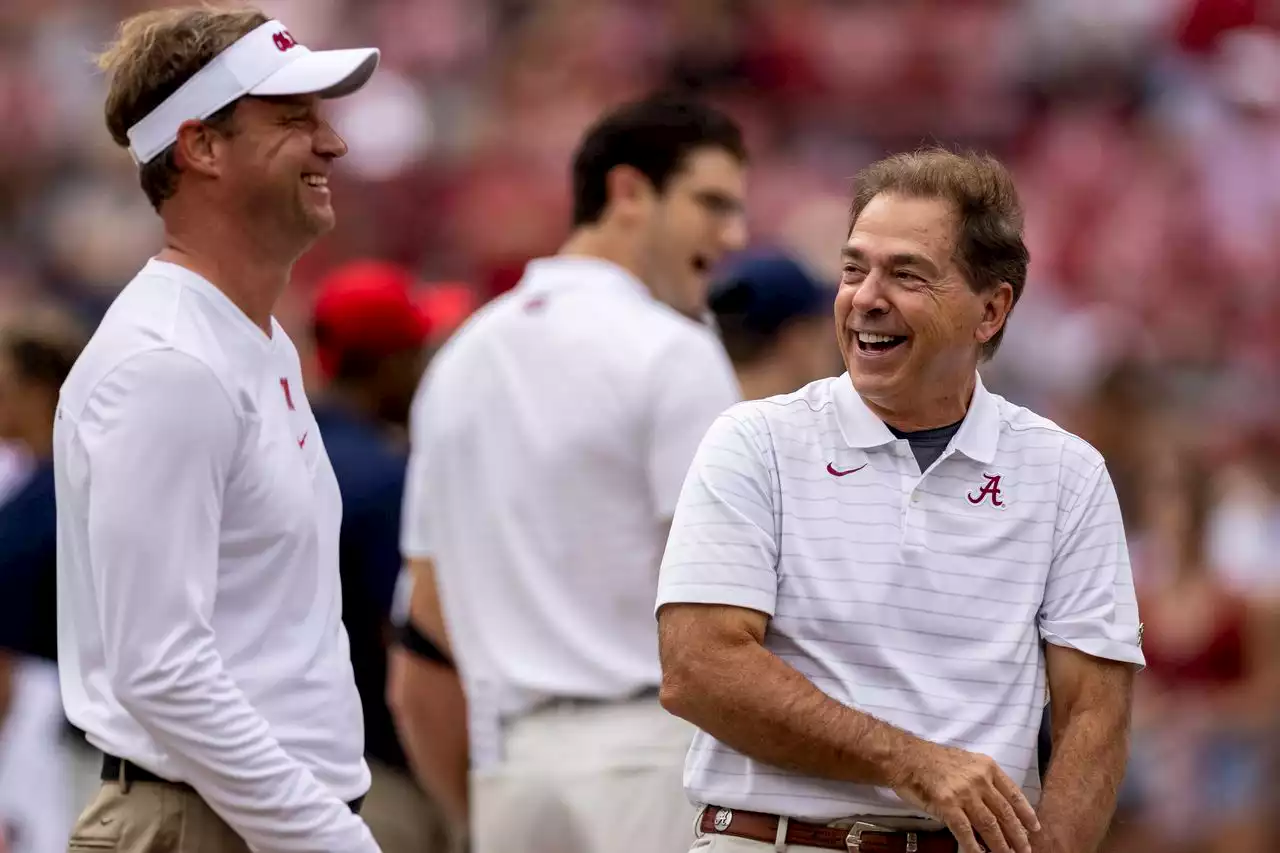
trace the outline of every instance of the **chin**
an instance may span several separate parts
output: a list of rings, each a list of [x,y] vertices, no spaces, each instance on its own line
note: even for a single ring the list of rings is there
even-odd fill
[[[872,398],[882,396],[891,391],[897,384],[898,370],[869,370],[862,368],[852,359],[846,359],[845,367],[855,388],[862,396]]]
[[[303,218],[305,230],[315,239],[333,230],[336,224],[336,217],[332,208],[320,210],[313,209],[304,212]]]

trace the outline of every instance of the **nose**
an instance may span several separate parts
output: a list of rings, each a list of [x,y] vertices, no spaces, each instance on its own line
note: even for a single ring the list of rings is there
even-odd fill
[[[342,158],[348,151],[348,146],[342,138],[327,121],[321,121],[313,138],[313,148],[316,153],[327,158]]]
[[[745,248],[748,242],[748,229],[745,215],[741,213],[735,213],[729,217],[724,226],[721,239],[726,251],[731,252],[739,251]]]
[[[873,269],[867,275],[855,288],[852,301],[852,309],[860,314],[868,315],[884,313],[888,311],[890,307],[887,297],[887,291],[883,277],[878,270]]]

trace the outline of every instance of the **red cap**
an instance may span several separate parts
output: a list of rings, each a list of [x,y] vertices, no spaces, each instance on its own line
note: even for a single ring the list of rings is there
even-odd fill
[[[430,339],[438,344],[454,332],[479,306],[475,291],[467,283],[454,281],[429,282],[418,294],[417,299],[419,305],[429,319],[431,327]]]
[[[351,262],[334,270],[320,281],[313,315],[318,355],[322,371],[331,378],[334,374],[344,353],[359,352],[376,356],[422,347],[432,332],[433,324],[421,305],[415,302],[412,291],[417,281],[409,270],[394,264],[373,260]]]

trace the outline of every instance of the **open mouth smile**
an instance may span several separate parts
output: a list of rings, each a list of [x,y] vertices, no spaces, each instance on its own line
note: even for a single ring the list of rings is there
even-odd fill
[[[887,353],[906,343],[908,337],[864,332],[857,332],[854,337],[858,350],[862,353],[870,355],[877,355]]]

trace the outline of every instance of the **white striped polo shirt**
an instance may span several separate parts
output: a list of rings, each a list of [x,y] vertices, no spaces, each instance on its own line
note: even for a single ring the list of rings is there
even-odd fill
[[[899,439],[863,404],[847,374],[811,384],[793,394],[739,404],[721,416],[706,435],[684,485],[663,563],[657,603],[733,604],[771,616],[764,646],[835,699],[933,742],[989,755],[1038,803],[1037,736],[1046,690],[1044,642],[1071,647],[1094,656],[1142,665],[1137,609],[1119,506],[1102,458],[1091,446],[1051,422],[986,391],[979,380],[966,418],[947,449],[922,477],[907,440]],[[701,803],[826,822],[857,815],[922,815],[888,789],[806,777],[756,762],[700,731],[689,754],[684,780],[691,799]]]

